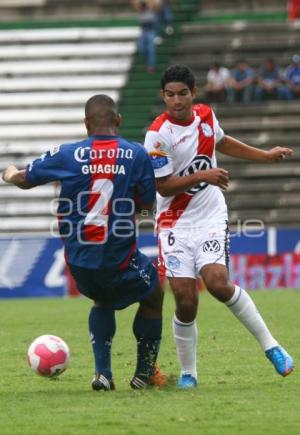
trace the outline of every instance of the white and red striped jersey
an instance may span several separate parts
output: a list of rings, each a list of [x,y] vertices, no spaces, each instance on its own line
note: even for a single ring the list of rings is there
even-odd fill
[[[148,129],[145,139],[145,146],[150,156],[155,173],[156,179],[169,175],[183,176],[191,174],[199,170],[205,170],[217,167],[215,151],[216,143],[223,139],[224,133],[211,108],[203,104],[193,105],[193,116],[189,122],[177,122],[165,112],[156,118]],[[163,197],[157,193],[157,223],[159,229],[168,228],[179,228],[186,229],[203,227],[210,223],[223,222],[228,219],[227,208],[223,194],[219,187],[202,182],[186,192],[170,197]]]

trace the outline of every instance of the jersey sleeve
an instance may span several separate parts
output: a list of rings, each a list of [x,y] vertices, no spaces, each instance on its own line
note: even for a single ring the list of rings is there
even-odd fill
[[[136,205],[140,206],[154,203],[156,196],[155,180],[154,173],[149,156],[142,146],[135,160],[134,168],[135,178],[135,195]]]
[[[220,126],[218,121],[213,111],[213,117],[214,129],[216,137],[216,143],[217,143],[223,138],[225,134],[223,130]]]
[[[54,147],[53,149],[42,155],[27,166],[26,173],[26,180],[35,186],[62,179],[65,169],[63,163],[62,155],[59,147]]]
[[[148,131],[146,135],[144,144],[147,151],[149,155],[156,178],[164,177],[173,173],[173,163],[172,159],[167,142],[160,134],[159,132],[153,131]]]

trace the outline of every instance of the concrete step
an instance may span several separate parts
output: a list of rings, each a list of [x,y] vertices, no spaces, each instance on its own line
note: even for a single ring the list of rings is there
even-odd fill
[[[201,15],[209,16],[214,15],[220,15],[234,13],[249,13],[254,12],[258,13],[285,12],[286,10],[286,2],[281,0],[218,0],[201,0]]]
[[[240,194],[230,195],[226,194],[227,202],[230,209],[247,209],[252,208],[256,210],[261,209],[266,209],[268,210],[274,208],[278,209],[291,208],[298,208],[299,211],[300,203],[300,197],[292,193],[279,194],[279,193],[271,195],[267,193],[259,194],[260,193],[250,194],[245,192]]]
[[[96,58],[106,57],[129,56],[135,53],[136,49],[136,42],[123,42],[119,41],[112,43],[105,43],[105,44],[97,42],[83,43],[32,44],[7,46],[7,45],[0,46],[0,59],[4,59],[8,60],[15,59],[57,59],[61,58],[66,59],[71,58],[85,58],[98,57]]]
[[[230,221],[233,225],[237,223],[245,222],[245,221],[249,222],[254,220],[259,222],[265,225],[272,225],[279,226],[281,225],[287,227],[298,227],[299,223],[299,208],[293,209],[282,209],[260,210],[255,209],[251,208],[241,210],[233,209],[232,208],[229,212]]]
[[[61,75],[66,76],[77,74],[80,75],[84,74],[88,75],[92,73],[100,75],[110,73],[115,74],[127,72],[131,66],[131,59],[121,57],[116,59],[108,58],[97,59],[59,60],[41,60],[4,62],[0,63],[0,76],[13,77],[24,77],[29,76],[33,77],[54,75],[53,76]]]
[[[282,34],[284,38],[287,35],[297,34],[300,27],[300,22],[286,22],[282,21],[278,22],[270,20],[263,23],[244,20],[234,20],[233,22],[224,24],[220,23],[217,24],[217,31],[221,38],[225,34],[237,35],[242,34],[251,34],[255,36],[264,35],[267,37],[271,34],[277,35]],[[204,35],[216,35],[216,24],[204,23],[203,22],[199,23],[193,21],[182,24],[182,28],[183,36],[191,36],[189,37]]]
[[[85,137],[86,133],[83,123],[69,124],[62,124],[54,123],[52,124],[37,124],[39,125],[21,124],[17,125],[13,128],[10,126],[3,126],[0,130],[0,140],[6,139],[4,140],[15,138],[13,139],[32,138],[41,138],[41,137],[45,139],[61,137],[61,140],[72,137],[77,138]]]
[[[219,39],[217,38],[203,38],[201,36],[191,39],[185,38],[176,48],[177,55],[193,53],[197,50],[198,54],[202,56],[202,53],[208,53],[212,51],[217,52],[231,51],[244,53],[244,58],[248,56],[248,52],[252,53],[255,52],[267,52],[269,50],[280,55],[281,52],[287,50],[294,50],[294,53],[298,51],[300,36],[289,38],[282,38],[278,37],[268,38],[262,36],[261,38],[254,37],[248,38],[240,36]]]
[[[26,107],[44,107],[63,106],[67,107],[77,105],[83,108],[86,101],[92,96],[99,93],[107,94],[116,101],[118,101],[120,97],[120,91],[115,89],[109,89],[101,88],[103,89],[92,88],[88,90],[77,90],[44,92],[20,92],[0,93],[0,108],[11,107],[15,108]]]
[[[57,194],[58,189],[52,184],[48,184],[43,186],[35,187],[34,189],[22,190],[10,185],[5,184],[1,178],[0,187],[0,194],[1,200],[9,201],[10,200],[26,200],[30,201],[32,199],[39,200],[41,199],[48,200],[55,197]]]
[[[94,42],[104,41],[103,42],[121,41],[123,42],[127,40],[132,41],[137,39],[141,32],[139,26],[133,27],[122,27],[80,28],[73,27],[69,28],[28,29],[10,30],[1,30],[0,35],[0,44],[12,44],[21,43],[25,44],[32,43],[38,43],[38,44],[54,42],[73,42],[77,43],[85,41]]]
[[[53,213],[53,218],[56,219],[54,212],[54,206],[58,203],[53,201],[53,206],[51,206],[51,201],[39,200],[17,200],[13,197],[11,201],[12,202],[0,200],[0,215],[1,219],[6,217],[25,216],[44,216],[48,217]]]
[[[254,180],[258,178],[263,180],[271,177],[283,178],[298,177],[300,176],[300,167],[299,162],[295,162],[291,160],[285,160],[285,163],[272,164],[252,163],[237,165],[227,164],[226,169],[230,172],[232,180],[250,179]]]
[[[52,216],[21,216],[15,217],[5,217],[1,218],[0,223],[0,232],[9,235],[19,233],[39,233],[41,232],[50,235],[50,230],[55,224]]]
[[[59,76],[28,77],[18,78],[4,78],[0,79],[0,87],[2,91],[7,92],[49,91],[54,90],[54,91],[61,90],[72,90],[95,89],[103,90],[104,89],[113,89],[113,90],[122,88],[126,82],[126,76],[123,74],[103,75],[91,75]]]

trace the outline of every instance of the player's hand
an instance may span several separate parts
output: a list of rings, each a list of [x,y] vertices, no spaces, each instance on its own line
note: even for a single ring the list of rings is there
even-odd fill
[[[229,172],[221,168],[212,168],[214,169],[209,169],[203,172],[204,177],[204,181],[208,183],[209,184],[214,185],[219,187],[223,190],[225,190],[228,188],[229,180]]]
[[[13,165],[11,165],[7,167],[2,174],[2,178],[4,182],[9,183],[10,183],[11,177],[17,170],[17,168]]]
[[[267,155],[267,160],[270,162],[277,162],[282,160],[285,159],[285,158],[293,155],[293,150],[289,148],[281,147],[277,146],[279,147],[275,147],[270,150],[266,151]]]

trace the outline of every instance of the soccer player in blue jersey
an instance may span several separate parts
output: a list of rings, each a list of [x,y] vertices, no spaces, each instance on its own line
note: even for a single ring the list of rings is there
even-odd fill
[[[163,294],[157,278],[157,273],[150,260],[137,249],[134,217],[136,208],[151,209],[155,198],[155,184],[152,166],[145,150],[141,145],[128,142],[117,134],[121,119],[113,100],[105,95],[95,95],[87,101],[85,108],[85,125],[89,136],[84,141],[57,146],[34,161],[25,169],[19,170],[14,166],[10,166],[3,172],[3,180],[22,189],[27,189],[53,181],[60,181],[61,187],[58,210],[60,234],[64,242],[66,260],[81,293],[94,301],[89,317],[89,329],[95,360],[95,376],[92,382],[93,390],[111,390],[115,388],[111,367],[111,347],[116,328],[115,311],[139,301],[139,306],[133,324],[133,331],[137,341],[137,364],[135,373],[130,383],[132,388],[142,388],[152,384],[163,385],[166,379],[160,372],[156,364],[161,339]]]

